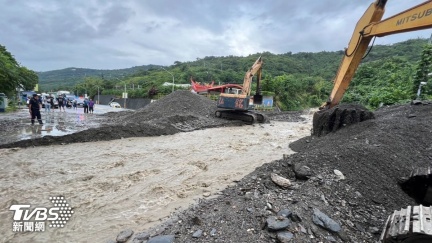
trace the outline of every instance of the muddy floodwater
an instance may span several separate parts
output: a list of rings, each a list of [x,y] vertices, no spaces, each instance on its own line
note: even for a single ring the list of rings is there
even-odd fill
[[[272,122],[268,124],[236,127],[221,127],[156,137],[130,138],[108,141],[26,148],[0,149],[0,159],[2,166],[0,173],[0,231],[2,242],[104,242],[115,237],[122,230],[129,228],[136,232],[140,232],[158,224],[172,212],[185,208],[200,198],[217,196],[219,191],[252,171],[258,166],[282,158],[284,154],[290,154],[289,143],[310,134],[311,124],[311,116],[307,114],[305,122]],[[44,232],[12,232],[13,212],[8,210],[11,204],[27,204],[50,207],[49,197],[64,196],[75,212],[63,228],[46,228]],[[37,134],[69,132],[70,127],[62,127],[60,114],[54,114],[52,119],[57,121],[56,130],[49,131],[48,125],[42,126]],[[21,139],[34,135],[32,128],[23,125]],[[86,124],[88,115],[76,114],[76,126]]]

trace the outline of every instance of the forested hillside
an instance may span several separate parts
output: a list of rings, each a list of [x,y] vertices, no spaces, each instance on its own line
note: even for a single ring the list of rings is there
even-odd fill
[[[82,68],[78,68],[72,67],[59,70],[48,71],[44,72],[38,72],[40,86],[45,90],[56,89],[60,87],[71,87],[82,81],[87,77],[99,77],[105,79],[113,79],[126,76],[131,75],[141,70],[147,70],[153,67],[155,65],[144,65],[125,69],[107,70],[102,70]]]
[[[173,65],[166,67],[152,65],[116,70],[98,70],[71,68],[61,70],[39,73],[40,85],[42,89],[64,89],[75,90],[79,93],[86,92],[95,96],[98,86],[103,94],[114,94],[119,95],[127,88],[130,97],[148,97],[150,88],[162,94],[171,92],[171,87],[161,86],[165,82],[172,82],[173,76],[176,84],[185,83],[190,83],[190,78],[200,82],[210,82],[214,80],[216,84],[229,83],[242,83],[244,74],[259,56],[263,56],[263,91],[267,94],[274,96],[277,104],[281,109],[288,110],[302,109],[313,106],[317,106],[327,99],[332,86],[332,82],[343,55],[343,51],[336,52],[298,53],[273,54],[268,52],[254,54],[246,57],[231,56],[198,58],[194,61],[186,62],[175,61]],[[371,108],[375,108],[383,104],[391,104],[411,99],[415,93],[414,83],[413,79],[415,75],[417,66],[427,43],[427,39],[414,39],[390,45],[376,45],[364,60],[359,68],[350,88],[344,98],[343,102],[358,102]]]

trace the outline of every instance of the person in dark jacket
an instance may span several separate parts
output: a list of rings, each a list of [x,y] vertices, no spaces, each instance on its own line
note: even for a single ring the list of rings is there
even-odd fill
[[[58,105],[60,113],[62,108],[63,108],[64,113],[65,111],[65,106],[66,102],[63,95],[59,95],[57,99],[58,101]]]
[[[51,107],[53,112],[55,111],[54,108],[55,110],[54,101],[54,96],[53,98],[50,94],[49,96]]]
[[[88,105],[89,103],[88,98],[85,98],[83,103],[84,113],[89,113]]]
[[[93,113],[94,109],[94,104],[95,104],[93,100],[91,99],[90,99],[88,104],[89,108],[89,112],[92,113]]]
[[[38,95],[37,94],[33,94],[33,98],[29,100],[29,111],[31,115],[31,124],[33,125],[35,122],[35,118],[37,118],[39,123],[39,124],[43,124],[42,121],[40,112],[41,104],[39,101]]]

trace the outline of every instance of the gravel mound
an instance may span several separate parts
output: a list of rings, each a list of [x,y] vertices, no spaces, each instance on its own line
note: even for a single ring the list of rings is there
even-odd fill
[[[209,118],[214,117],[214,114],[217,108],[216,102],[205,97],[193,93],[189,91],[176,91],[165,97],[144,107],[129,115],[127,115],[121,118],[122,121],[129,122],[133,121],[139,123],[146,121],[158,119],[165,119],[169,117],[178,116],[203,117]]]
[[[290,239],[294,242],[376,242],[387,218],[393,211],[411,205],[416,205],[415,201],[404,193],[398,184],[401,178],[408,176],[413,168],[429,166],[432,156],[432,105],[402,105],[382,108],[374,113],[375,118],[346,127],[322,137],[306,137],[290,145],[297,153],[291,156],[263,165],[234,185],[226,189],[215,198],[201,201],[187,210],[176,215],[165,224],[153,229],[152,234],[176,235],[176,242],[285,242]],[[291,180],[292,187],[286,188],[276,185],[271,178],[271,172]],[[197,232],[202,232],[197,239]]]

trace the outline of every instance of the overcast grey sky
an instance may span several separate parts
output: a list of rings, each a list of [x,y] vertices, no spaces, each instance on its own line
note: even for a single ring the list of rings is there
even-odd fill
[[[191,61],[208,56],[242,56],[267,51],[274,53],[332,51],[341,50],[346,47],[356,23],[366,9],[375,0],[124,0],[120,1],[108,0],[0,0],[0,44],[5,46],[22,65],[36,71],[46,71],[74,67],[100,69],[117,69],[149,64],[164,65],[171,65],[176,61]],[[432,29],[378,38],[374,44],[389,44],[413,38],[429,38]],[[384,19],[425,1],[423,0],[388,0]]]

